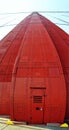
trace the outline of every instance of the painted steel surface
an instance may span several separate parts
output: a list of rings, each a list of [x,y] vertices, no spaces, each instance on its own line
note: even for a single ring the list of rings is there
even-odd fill
[[[15,76],[14,74],[14,81],[16,81],[15,86],[14,84],[15,91],[13,91],[14,96],[12,106],[14,107],[12,113],[12,119],[18,120],[22,120],[26,121],[30,123],[37,123],[56,122],[63,122],[64,117],[65,113],[66,97],[66,91],[64,78],[62,69],[61,65],[60,60],[55,47],[51,39],[43,25],[38,15],[37,14],[33,14],[31,18],[30,22],[24,37],[25,40],[22,43],[22,47],[21,45],[20,52],[21,52],[18,58],[17,63],[15,68],[17,72]],[[60,115],[61,113],[61,117],[60,119]],[[57,116],[56,114],[57,111]],[[40,119],[39,117],[40,114]]]
[[[67,99],[66,104],[66,114],[65,118],[68,119],[69,119],[69,38],[68,34],[67,34],[62,30],[58,27],[57,26],[53,26],[55,25],[50,21],[42,16],[40,16],[41,19],[43,24],[47,30],[55,46],[57,51],[60,58],[63,69],[64,74],[66,83],[66,86],[67,96],[66,101]]]
[[[2,44],[0,48],[0,99],[0,114],[9,114],[11,117],[11,119],[21,121],[25,121],[29,123],[39,123],[43,124],[49,122],[63,122],[64,120],[66,108],[66,88],[63,70],[62,68],[61,61],[59,53],[56,48],[55,42],[52,39],[48,31],[45,27],[43,19],[38,13],[33,13],[29,16],[12,30],[1,42]],[[60,37],[60,41],[61,43],[61,39]],[[53,34],[54,36],[54,31]]]
[[[10,114],[10,99],[11,95],[10,90],[12,86],[12,75],[13,69],[15,62],[15,61],[17,57],[20,46],[25,33],[27,27],[30,19],[30,16],[22,22],[21,21],[20,25],[16,25],[18,26],[16,27],[2,40],[1,39],[0,54],[0,114],[6,114],[6,115]]]

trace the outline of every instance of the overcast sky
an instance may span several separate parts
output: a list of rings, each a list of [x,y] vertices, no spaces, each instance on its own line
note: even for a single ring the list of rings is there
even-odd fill
[[[69,11],[69,0],[0,0],[0,39],[2,39],[13,27],[28,15],[27,13],[23,13],[11,14],[6,14],[9,13],[23,12],[27,12],[31,11],[29,12],[38,11]],[[59,26],[68,33],[69,33],[69,13],[58,14],[50,13],[43,13],[45,14],[41,14],[43,15],[52,21]],[[61,19],[58,19],[59,18]]]

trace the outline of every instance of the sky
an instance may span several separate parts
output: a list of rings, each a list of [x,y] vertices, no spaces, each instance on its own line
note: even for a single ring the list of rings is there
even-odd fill
[[[36,12],[43,11],[69,11],[69,0],[0,0],[0,40],[9,32],[22,20],[31,13],[25,13],[27,12],[31,12],[38,11]],[[69,12],[67,13],[41,13],[41,14],[49,19],[64,30],[66,32],[69,34]],[[19,13],[21,12],[26,12],[24,13]]]

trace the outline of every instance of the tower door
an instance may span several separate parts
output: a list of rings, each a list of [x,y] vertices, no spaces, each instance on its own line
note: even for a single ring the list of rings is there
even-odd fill
[[[31,89],[31,123],[41,123],[41,125],[44,121],[44,106],[45,98],[44,100],[45,96],[44,97],[45,93],[44,92],[46,91],[43,89]]]

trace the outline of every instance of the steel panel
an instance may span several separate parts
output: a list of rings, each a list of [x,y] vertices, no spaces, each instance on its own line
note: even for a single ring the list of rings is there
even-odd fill
[[[61,61],[62,66],[65,78],[66,84],[67,95],[66,108],[66,114],[65,118],[68,119],[69,119],[69,99],[68,101],[69,97],[69,85],[68,80],[69,82],[69,75],[68,77],[69,73],[69,68],[68,70],[69,66],[69,38],[68,34],[66,34],[63,30],[56,26],[54,26],[54,24],[50,21],[42,16],[40,16],[40,17],[42,21],[44,26],[47,30],[55,46]]]
[[[25,121],[29,123],[37,123],[58,122],[62,123],[64,120],[66,108],[66,87],[63,69],[61,63],[61,61],[59,53],[56,48],[55,43],[56,42],[60,42],[59,43],[63,42],[63,39],[59,38],[57,33],[54,33],[53,29],[49,35],[51,26],[50,24],[49,33],[48,31],[48,27],[47,28],[45,25],[45,19],[37,13],[34,13],[29,16],[23,21],[14,28],[1,42],[2,43],[0,49],[1,54],[0,71],[0,93],[1,97],[0,104],[1,108],[0,110],[0,114],[9,114],[12,120]],[[42,103],[36,104],[32,103],[32,97],[33,95],[36,99],[37,97],[37,102],[42,100]],[[36,107],[38,109],[38,106],[39,107],[43,108],[36,111]],[[55,42],[52,39],[52,35],[54,36]],[[47,26],[48,26],[48,22],[46,19],[46,22]],[[8,84],[8,82],[10,84],[10,88]],[[36,121],[36,117],[37,115],[37,119]],[[64,32],[63,35],[64,37]],[[42,98],[40,97],[43,96]]]

